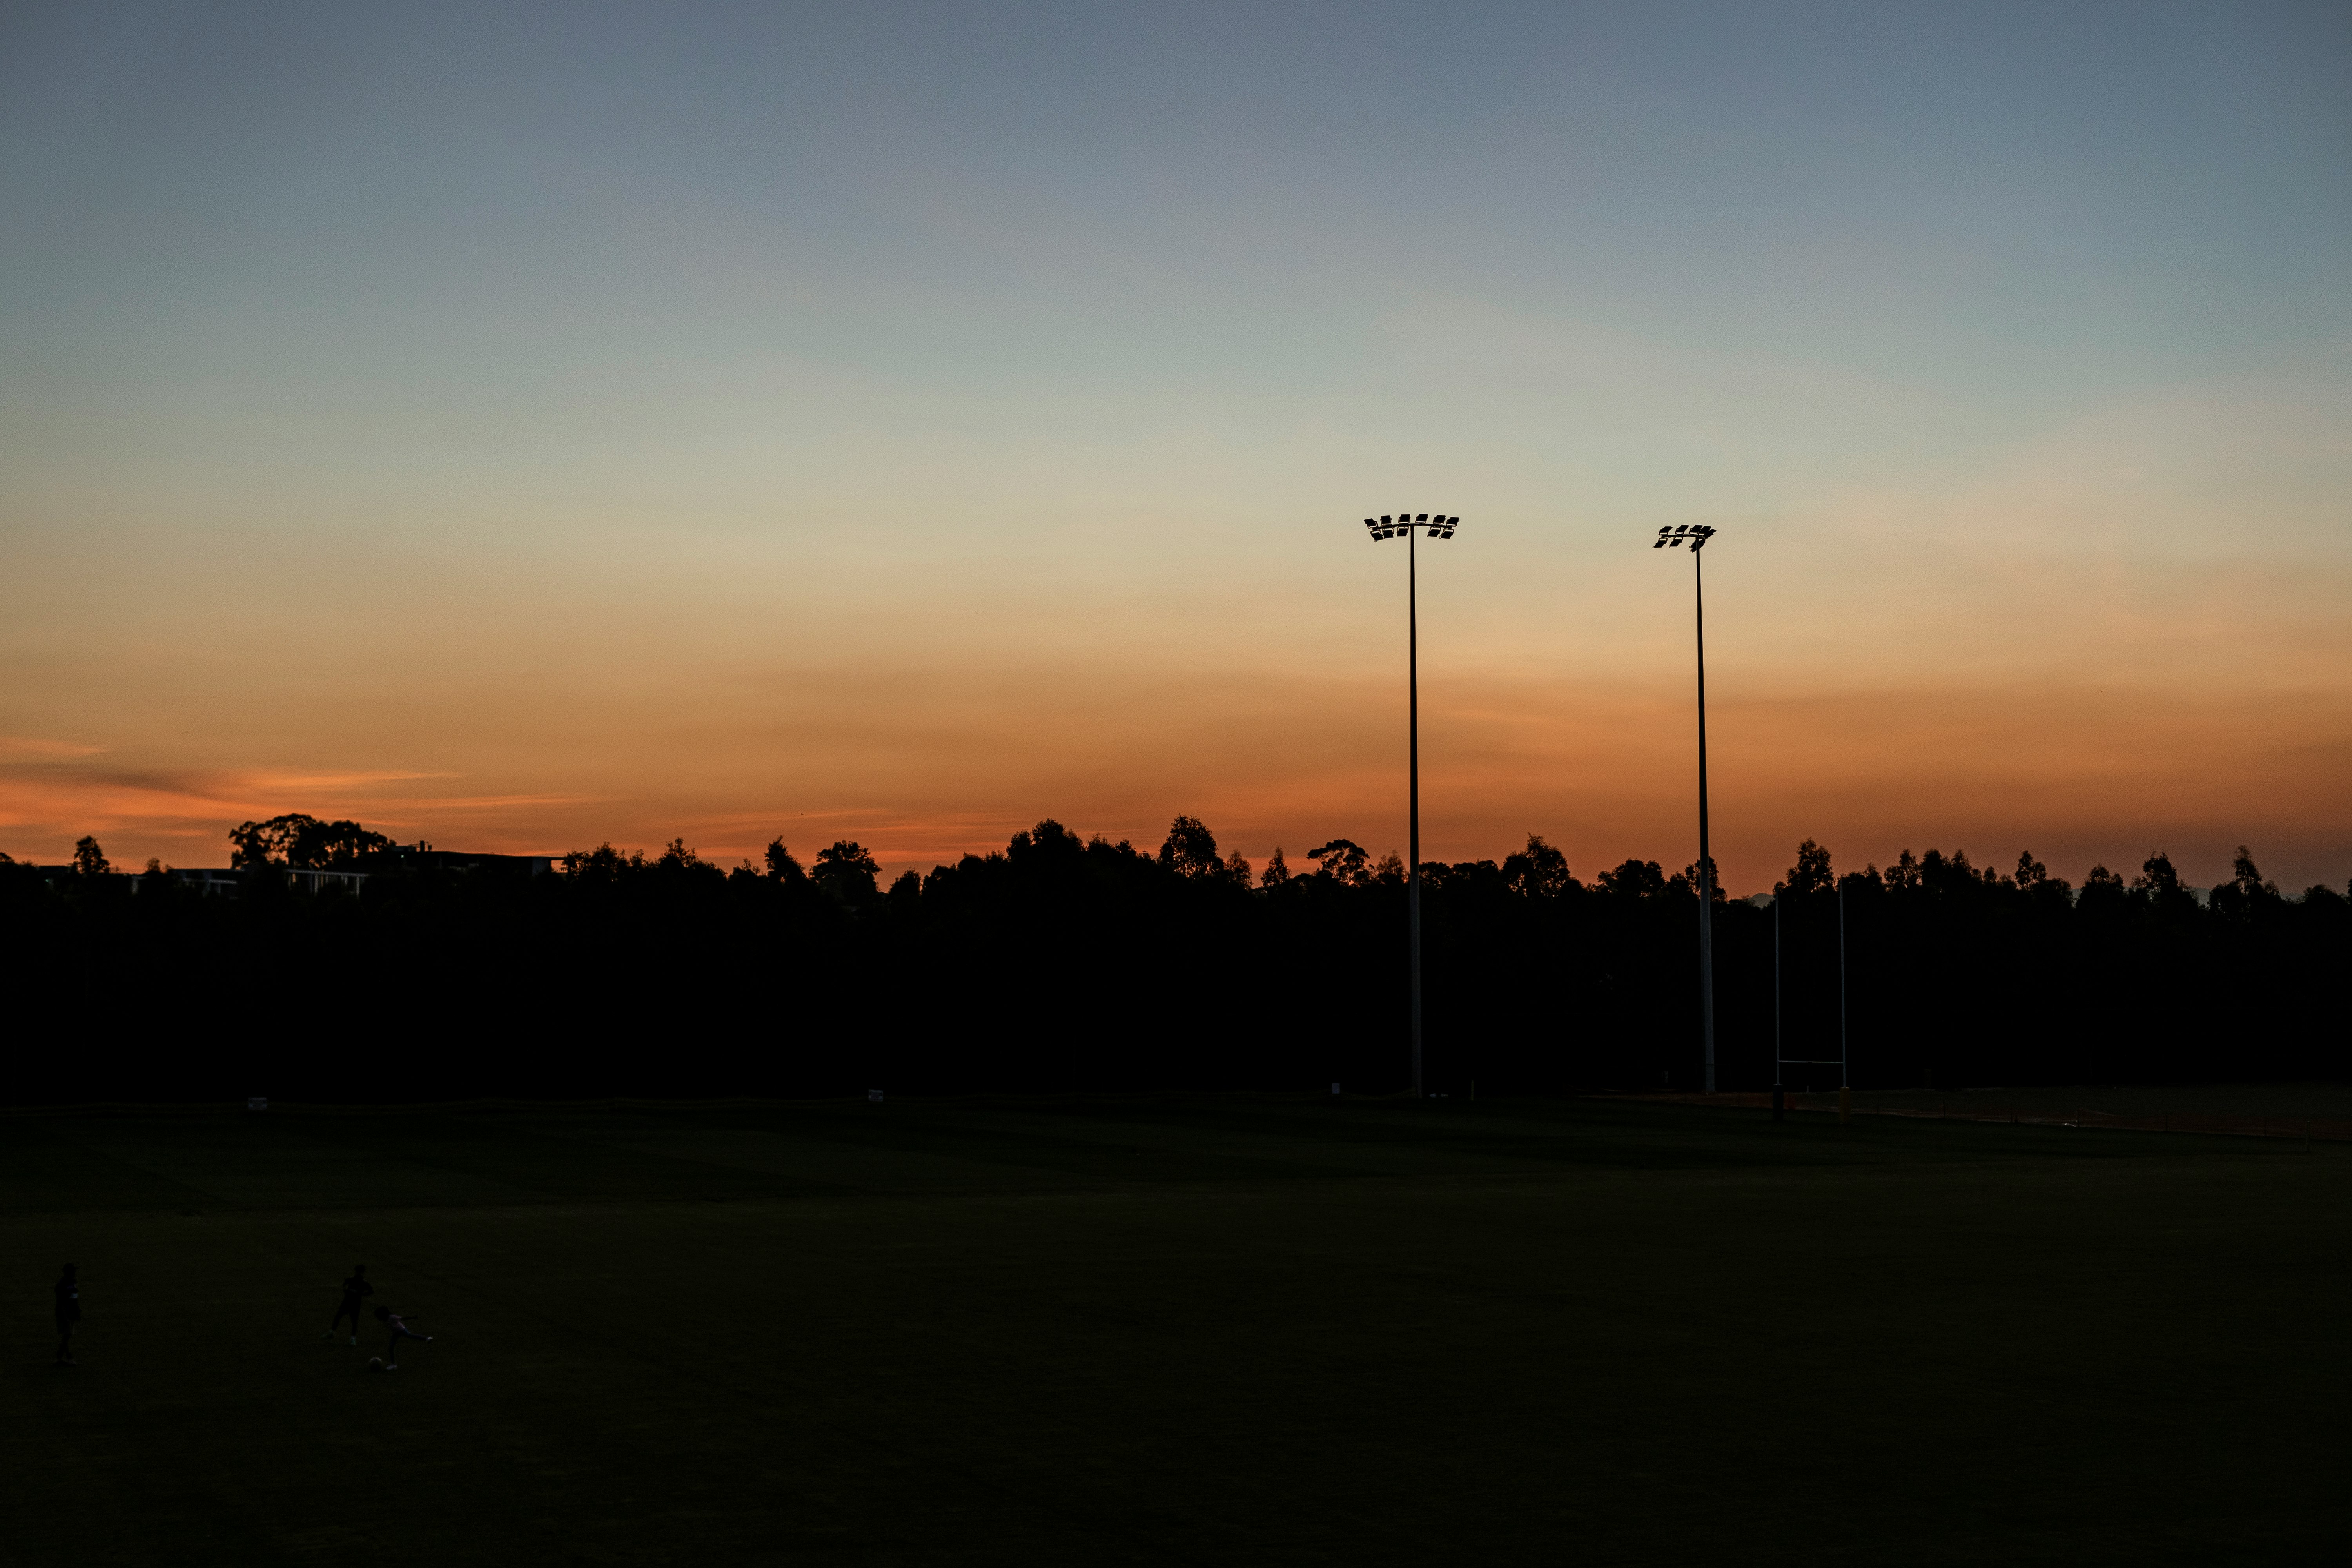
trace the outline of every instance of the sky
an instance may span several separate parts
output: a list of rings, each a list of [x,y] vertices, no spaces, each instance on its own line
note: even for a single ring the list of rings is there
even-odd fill
[[[1540,832],[1586,877],[1632,856],[1681,868],[1697,856],[1692,562],[1647,546],[1659,526],[1706,522],[1707,716],[1715,852],[1734,893],[1766,889],[1811,836],[1850,868],[1934,846],[2005,868],[2027,849],[2066,878],[2167,851],[2198,886],[2221,879],[2239,843],[2287,888],[2352,878],[2352,19],[2342,5],[5,5],[0,29],[0,852],[53,862],[91,833],[119,864],[225,865],[235,823],[299,810],[457,849],[692,847],[719,861],[856,838],[895,873],[993,847],[1038,817],[1153,847],[1181,811],[1255,861],[1347,836],[1381,853],[1405,847],[1406,561],[1360,519],[1406,509],[1462,516],[1454,539],[1419,547],[1423,858],[1498,858]]]

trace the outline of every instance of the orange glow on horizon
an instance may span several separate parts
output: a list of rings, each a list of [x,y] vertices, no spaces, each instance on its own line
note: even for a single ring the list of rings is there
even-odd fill
[[[575,793],[518,788],[530,759],[494,758],[481,770],[345,772],[126,768],[70,742],[17,750],[7,763],[4,847],[24,858],[62,859],[74,835],[94,832],[119,863],[226,864],[227,826],[289,809],[355,819],[397,838],[505,852],[557,854],[603,842],[655,851],[674,836],[719,864],[752,859],[778,835],[804,860],[835,837],[857,838],[894,874],[992,851],[1040,816],[1152,849],[1178,811],[1204,817],[1223,845],[1260,865],[1278,844],[1297,866],[1313,845],[1343,835],[1382,853],[1402,850],[1402,736],[1385,682],[1267,683],[1248,695],[1173,688],[1124,715],[1055,729],[1016,707],[844,745],[859,765],[792,759],[769,737],[693,753],[694,776],[665,776],[658,756],[609,768]],[[2128,871],[2150,850],[2167,849],[2200,885],[2216,879],[2239,841],[2280,871],[2345,847],[2309,844],[2310,825],[2352,821],[2352,700],[2315,711],[2308,695],[2189,700],[2176,694],[2053,688],[1760,697],[1730,685],[1710,711],[1715,837],[1727,886],[1738,894],[1768,888],[1808,836],[1830,845],[1846,869],[1933,846],[2004,868],[2023,848],[2075,881],[2094,860]],[[1696,858],[1694,742],[1688,700],[1552,683],[1431,680],[1424,691],[1423,854],[1436,860],[1502,857],[1533,831],[1561,846],[1583,878],[1632,856],[1679,868]]]

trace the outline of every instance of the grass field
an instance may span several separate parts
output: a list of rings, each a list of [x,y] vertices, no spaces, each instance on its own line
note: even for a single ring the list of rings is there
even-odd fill
[[[56,1563],[1916,1562],[2342,1562],[2352,1384],[2352,1146],[1885,1118],[1770,1121],[1759,1111],[1581,1101],[1373,1103],[1146,1100],[0,1118],[5,1564]],[[321,1331],[354,1259],[436,1339],[384,1377]],[[81,1265],[86,1316],[76,1369],[49,1366],[48,1287],[65,1258]]]
[[[2179,1086],[2071,1086],[1858,1091],[1851,1097],[1853,1113],[2043,1123],[2087,1128],[2193,1131],[2267,1138],[2352,1140],[2352,1085],[2294,1083]],[[1801,1109],[1831,1112],[1838,1107],[1834,1091],[1790,1095],[1789,1103]],[[1769,1104],[1769,1093],[1741,1096],[1748,1103]]]

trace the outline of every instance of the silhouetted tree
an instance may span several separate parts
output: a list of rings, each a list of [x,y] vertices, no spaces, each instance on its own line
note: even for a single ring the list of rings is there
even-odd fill
[[[2252,921],[2284,900],[2278,887],[2263,878],[2246,846],[2241,845],[2233,859],[2231,880],[2213,887],[2209,895],[2209,905],[2219,917],[2241,922]]]
[[[870,853],[855,841],[843,840],[818,851],[811,875],[817,885],[836,898],[854,904],[870,900],[876,893],[879,867]]]
[[[1798,847],[1795,864],[1774,889],[1776,894],[1802,895],[1833,890],[1835,885],[1831,853],[1809,837]]]
[[[584,883],[609,884],[616,882],[626,870],[643,868],[646,860],[641,851],[623,856],[608,841],[590,851],[570,851],[560,859],[565,874]]]
[[[1687,891],[1695,898],[1699,882],[1699,864],[1695,861],[1668,879],[1671,886]],[[1713,866],[1710,860],[1709,885],[1713,903],[1720,904],[1727,901],[1728,894],[1722,883],[1719,868]]]
[[[1173,819],[1159,853],[1160,863],[1181,876],[1200,878],[1220,876],[1224,868],[1213,834],[1199,817],[1181,814]]]
[[[2131,884],[2131,891],[2146,900],[2158,912],[2177,914],[2195,907],[2195,898],[2182,883],[2167,853],[2153,851],[2144,863],[2141,873]]]
[[[332,1100],[378,1091],[344,1064],[431,1032],[466,1053],[451,1092],[571,1096],[1192,1088],[1399,1087],[1404,1063],[1404,898],[1360,845],[1331,839],[1302,876],[1272,855],[1254,886],[1203,824],[1159,854],[1040,820],[992,852],[898,877],[883,897],[873,855],[842,840],[797,878],[779,838],[766,865],[722,871],[676,838],[654,858],[604,844],[563,856],[558,876],[384,854],[357,898],[289,889],[274,857],[305,855],[303,817],[242,825],[255,863],[243,897],[204,897],[163,877],[59,876],[0,859],[0,951],[24,1030],[95,1042],[91,1052],[21,1053],[0,1065],[14,1100],[271,1093]],[[2342,998],[2352,971],[2352,901],[2325,886],[2286,899],[2243,852],[2202,908],[2157,855],[2132,885],[2097,867],[2079,897],[2027,853],[2003,876],[1937,849],[1840,877],[1811,839],[1781,889],[1843,889],[1855,1082],[1877,1085],[2336,1075],[2347,1057]],[[1559,851],[1536,836],[1509,857],[1422,866],[1428,1073],[1440,1089],[1476,1079],[1483,1093],[1692,1083],[1698,1047],[1693,879],[1635,858],[1582,885]],[[1716,911],[1717,1035],[1724,1083],[1736,1089],[1770,1082],[1775,911],[1738,901]],[[1840,930],[1829,900],[1806,898],[1782,908],[1784,1023],[1794,1037],[1834,1040]],[[257,974],[290,1017],[331,1017],[359,1049],[323,1054],[302,1030],[253,1030],[240,999]],[[169,1008],[176,1021],[167,1046],[132,1022]],[[60,1000],[97,994],[120,1003],[94,1020]]]
[[[1599,874],[1598,886],[1602,892],[1624,899],[1654,899],[1662,897],[1667,892],[1667,884],[1660,862],[1629,858],[1612,870],[1605,870]]]
[[[76,842],[71,864],[77,875],[87,879],[108,874],[111,868],[98,841],[92,836],[84,836]]]
[[[1545,841],[1539,835],[1529,833],[1524,848],[1507,857],[1501,866],[1502,879],[1510,891],[1523,898],[1549,899],[1560,897],[1578,886],[1563,852]]]
[[[387,836],[365,829],[356,821],[337,820],[312,824],[298,834],[289,858],[294,868],[309,869],[355,869],[378,864],[383,855],[394,847]]]
[[[804,880],[806,875],[802,865],[791,855],[780,835],[767,845],[764,854],[766,874],[771,880],[797,883]]]
[[[233,847],[231,868],[249,868],[273,864],[299,869],[362,869],[375,867],[394,844],[389,837],[349,820],[324,821],[306,814],[295,813],[242,824],[226,834]]]
[[[1346,838],[1335,838],[1308,853],[1308,858],[1318,862],[1317,876],[1330,879],[1349,887],[1369,886],[1372,880],[1370,856],[1361,847]]]

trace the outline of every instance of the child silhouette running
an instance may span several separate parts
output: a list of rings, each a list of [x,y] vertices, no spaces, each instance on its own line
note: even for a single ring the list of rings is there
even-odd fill
[[[384,1371],[397,1370],[397,1355],[401,1342],[404,1339],[431,1342],[433,1336],[416,1334],[407,1327],[401,1314],[392,1312],[388,1307],[379,1306],[374,1309],[375,1318],[388,1328],[390,1337],[384,1362]]]

